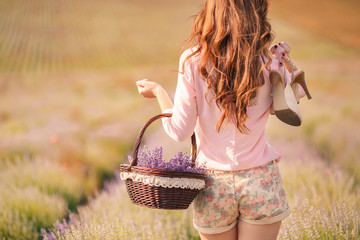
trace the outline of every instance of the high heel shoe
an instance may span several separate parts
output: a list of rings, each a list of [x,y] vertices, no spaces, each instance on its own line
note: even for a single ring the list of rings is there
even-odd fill
[[[290,84],[293,90],[294,94],[296,98],[297,103],[299,103],[299,99],[305,95],[306,94],[306,95],[309,100],[312,98],[306,84],[305,79],[305,75],[304,71],[300,70],[298,70],[294,73],[292,73],[292,79]],[[305,94],[302,91],[299,87],[301,86]]]
[[[285,123],[294,126],[301,126],[302,118],[293,89],[287,80],[287,75],[285,67],[279,65],[278,70],[271,70],[269,74],[269,78],[273,85],[273,106],[276,117]],[[298,79],[294,84],[298,83]]]
[[[305,94],[307,95],[308,99],[312,98],[306,84],[305,79],[305,74],[303,70],[298,69],[292,61],[290,56],[286,56],[286,54],[282,52],[283,59],[285,63],[285,65],[288,71],[291,72],[291,82],[290,84],[293,90],[297,103],[299,103],[299,99],[305,96]],[[302,89],[300,87],[301,85]]]

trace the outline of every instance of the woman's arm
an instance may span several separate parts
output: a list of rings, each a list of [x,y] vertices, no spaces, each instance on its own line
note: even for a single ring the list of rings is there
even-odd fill
[[[185,51],[180,58],[178,78],[174,99],[174,104],[165,90],[161,85],[146,79],[136,82],[138,88],[139,94],[146,98],[157,98],[160,107],[162,112],[172,113],[172,117],[162,119],[163,125],[166,132],[170,137],[177,141],[183,141],[191,137],[194,132],[198,116],[197,109],[196,92],[194,84],[194,78],[193,73],[194,71],[192,62],[188,61],[183,64],[186,58],[191,52],[189,51]],[[184,69],[181,68],[184,64]]]
[[[142,79],[144,80],[137,81],[136,83],[140,95],[146,98],[157,98],[158,103],[162,112],[173,107],[173,103],[165,89],[159,84],[155,82],[150,81],[147,79]]]

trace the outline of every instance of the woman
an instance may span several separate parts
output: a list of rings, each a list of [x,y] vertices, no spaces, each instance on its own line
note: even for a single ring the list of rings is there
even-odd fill
[[[265,129],[272,103],[272,86],[269,76],[269,69],[278,69],[289,63],[289,46],[285,43],[274,46],[270,52],[269,48],[273,38],[267,15],[270,4],[268,0],[207,0],[195,20],[188,43],[192,43],[193,47],[185,51],[180,58],[178,81],[173,105],[167,93],[159,84],[145,79],[137,82],[139,93],[146,98],[157,98],[162,112],[172,112],[172,118],[163,118],[163,124],[166,132],[177,141],[185,141],[195,130],[198,146],[198,156],[197,160],[200,164],[205,163],[209,171],[205,189],[200,192],[194,201],[194,226],[199,232],[201,239],[276,239],[281,223],[290,213],[277,163],[280,158],[279,153],[272,148],[265,139]],[[274,52],[278,53],[279,58],[272,56]]]

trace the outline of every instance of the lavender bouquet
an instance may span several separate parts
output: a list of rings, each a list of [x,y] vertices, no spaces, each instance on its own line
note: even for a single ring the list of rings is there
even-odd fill
[[[196,165],[193,167],[191,167],[191,158],[189,154],[180,152],[176,155],[172,157],[168,162],[163,159],[163,152],[162,147],[156,148],[154,150],[150,150],[145,146],[138,151],[138,157],[137,166],[149,168],[161,169],[175,171],[180,171],[198,173],[205,173],[205,164],[200,165]],[[129,162],[131,159],[129,156]]]
[[[163,152],[161,147],[150,150],[146,147],[142,147],[137,153],[137,162],[136,167],[132,168],[125,164],[121,165],[120,178],[126,182],[126,187],[131,201],[135,204],[152,208],[165,209],[184,209],[188,208],[198,192],[205,187],[205,182],[206,174],[204,165],[192,167],[189,154],[180,152],[168,161],[163,160]],[[129,160],[132,161],[131,157]]]

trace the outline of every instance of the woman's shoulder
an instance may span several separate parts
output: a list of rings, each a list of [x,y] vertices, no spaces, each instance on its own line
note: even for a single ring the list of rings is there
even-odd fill
[[[187,49],[182,53],[180,58],[180,62],[188,61],[192,63],[194,62],[198,62],[200,60],[201,52],[198,50],[199,48],[195,46],[196,47],[189,48]]]

